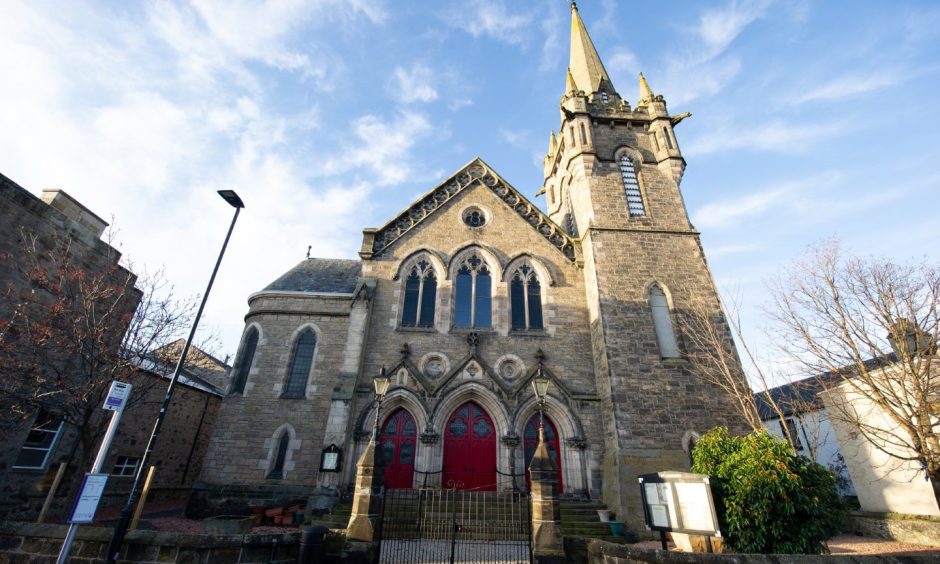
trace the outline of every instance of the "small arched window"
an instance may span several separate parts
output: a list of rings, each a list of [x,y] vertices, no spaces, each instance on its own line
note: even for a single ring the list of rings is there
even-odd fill
[[[231,392],[233,394],[240,394],[244,393],[247,380],[259,338],[259,333],[256,327],[250,327],[245,337],[242,352],[235,366],[233,385]]]
[[[645,210],[635,169],[633,164],[629,157],[622,155],[619,160],[619,165],[623,183],[628,205],[629,213],[631,217],[641,217],[645,216]]]
[[[523,264],[513,272],[510,282],[511,324],[513,330],[539,330],[543,329],[541,298],[541,287],[537,276],[530,264]]]
[[[674,147],[669,132],[665,127],[662,131],[664,139],[666,143],[666,145],[669,149],[673,149]]]
[[[471,254],[461,262],[456,274],[455,303],[455,310],[454,323],[456,327],[473,328],[490,328],[492,324],[492,297],[491,293],[492,281],[490,270],[484,261],[476,254]]]
[[[410,270],[405,282],[405,294],[401,325],[405,327],[432,327],[434,324],[437,282],[433,268],[427,260],[420,260]]]
[[[585,125],[582,122],[580,125],[581,145],[586,145],[587,143],[587,137]]]
[[[278,442],[276,454],[274,460],[267,477],[269,479],[283,479],[285,462],[290,440],[289,432],[286,428],[282,433]]]
[[[671,319],[670,311],[667,299],[664,292],[659,286],[654,284],[649,291],[649,302],[658,344],[662,358],[679,358],[680,355]]]
[[[305,396],[307,382],[316,346],[316,333],[308,327],[299,336],[294,346],[290,361],[287,381],[282,398],[301,398]]]

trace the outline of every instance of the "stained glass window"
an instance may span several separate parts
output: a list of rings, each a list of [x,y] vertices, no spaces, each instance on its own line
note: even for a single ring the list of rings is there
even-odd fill
[[[465,435],[467,431],[467,426],[466,422],[462,419],[454,419],[451,423],[449,429],[451,435],[457,437],[461,437]]]
[[[484,438],[490,435],[491,429],[490,425],[484,418],[480,418],[475,421],[473,425],[474,434],[479,438]]]

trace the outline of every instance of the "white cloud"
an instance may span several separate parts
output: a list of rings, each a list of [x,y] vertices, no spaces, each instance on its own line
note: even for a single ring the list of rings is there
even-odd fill
[[[433,83],[434,76],[432,70],[427,66],[416,62],[408,69],[401,66],[396,66],[389,87],[391,95],[400,102],[406,103],[422,102],[427,103],[438,99],[438,93]]]
[[[567,63],[566,51],[567,41],[562,35],[566,27],[564,23],[565,15],[561,2],[549,2],[547,6],[547,15],[541,20],[541,30],[545,37],[543,41],[539,66],[539,70],[544,72],[555,69],[562,64]]]
[[[870,75],[845,75],[817,87],[794,99],[793,103],[800,103],[819,100],[836,100],[892,86],[904,80],[904,77],[896,73],[892,74],[879,73]]]
[[[511,13],[504,3],[500,0],[472,0],[465,10],[450,14],[447,19],[451,25],[466,31],[475,37],[487,36],[500,41],[511,44],[525,44],[528,34],[528,29],[532,19],[532,15],[527,13]]]
[[[849,131],[850,125],[845,122],[834,122],[805,125],[796,125],[778,120],[767,123],[755,125],[739,124],[712,130],[707,134],[692,139],[683,145],[683,152],[688,156],[702,156],[714,153],[738,149],[787,153],[799,153],[811,150],[816,143],[825,139],[841,135]]]
[[[697,31],[698,35],[707,50],[702,55],[708,58],[714,57],[723,52],[746,27],[756,20],[763,16],[770,4],[770,1],[752,1],[740,2],[733,0],[722,8],[707,10],[701,14]]]

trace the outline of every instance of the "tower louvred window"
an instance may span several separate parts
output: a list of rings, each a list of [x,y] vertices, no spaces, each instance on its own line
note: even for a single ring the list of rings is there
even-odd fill
[[[619,165],[628,205],[629,213],[631,217],[642,217],[646,215],[642,197],[635,169],[631,160],[626,156],[620,156]]]
[[[401,323],[402,327],[432,327],[434,323],[436,299],[436,291],[437,283],[435,273],[429,262],[425,260],[421,260],[412,267],[405,281],[405,296]]]

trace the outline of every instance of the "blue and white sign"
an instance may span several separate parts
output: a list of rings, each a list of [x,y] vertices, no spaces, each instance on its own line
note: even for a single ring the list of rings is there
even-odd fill
[[[86,473],[78,496],[69,521],[76,524],[93,522],[94,516],[105,487],[109,475],[105,473]]]
[[[132,385],[125,382],[113,381],[102,409],[116,411],[123,411],[129,397]]]

